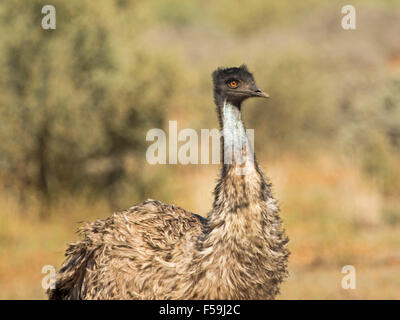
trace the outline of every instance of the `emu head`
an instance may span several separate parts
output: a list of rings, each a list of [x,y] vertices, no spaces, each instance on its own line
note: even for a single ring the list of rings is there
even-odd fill
[[[214,88],[214,96],[217,103],[226,100],[235,105],[240,106],[241,102],[246,99],[252,97],[259,97],[268,98],[269,96],[267,93],[259,89],[256,84],[253,75],[248,71],[247,66],[243,65],[239,67],[219,68],[212,73]]]

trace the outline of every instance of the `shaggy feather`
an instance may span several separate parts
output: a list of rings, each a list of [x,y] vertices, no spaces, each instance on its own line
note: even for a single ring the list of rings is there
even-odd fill
[[[255,159],[246,154],[247,139],[241,117],[241,103],[245,98],[223,87],[227,79],[235,76],[240,81],[256,88],[252,74],[243,66],[239,68],[219,69],[213,73],[215,99],[223,133],[234,144],[231,161],[223,165],[220,178],[214,190],[215,197],[213,207],[207,219],[176,206],[172,206],[150,199],[123,212],[114,213],[111,217],[87,224],[79,230],[82,240],[70,245],[66,252],[66,259],[57,275],[56,288],[48,291],[49,299],[274,299],[279,292],[279,285],[287,275],[287,260],[290,253],[286,247],[288,240],[281,225],[278,206],[271,192],[271,184],[266,180]],[[246,165],[246,175],[240,175],[236,173]]]

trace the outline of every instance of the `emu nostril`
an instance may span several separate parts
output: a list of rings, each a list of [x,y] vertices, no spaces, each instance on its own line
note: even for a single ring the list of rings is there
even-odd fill
[[[268,94],[265,92],[259,89],[260,88],[255,88],[254,91],[253,90],[255,96],[260,97],[269,98],[269,94]]]

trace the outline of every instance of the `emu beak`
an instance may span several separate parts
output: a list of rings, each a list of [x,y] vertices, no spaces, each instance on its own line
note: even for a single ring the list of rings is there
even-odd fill
[[[269,94],[257,88],[252,92],[254,92],[254,96],[259,97],[268,98],[270,97]]]

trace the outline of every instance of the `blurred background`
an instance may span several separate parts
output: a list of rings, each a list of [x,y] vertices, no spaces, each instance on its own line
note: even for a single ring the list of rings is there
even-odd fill
[[[41,8],[49,2],[16,0],[0,2],[0,299],[45,299],[46,295],[41,285],[43,265],[61,265],[67,243],[75,241],[78,222],[102,218],[149,198],[157,199],[206,216],[212,205],[212,194],[220,165],[149,165],[146,161],[146,132],[153,128],[163,128],[168,134],[168,120],[178,120],[178,130],[185,128],[219,128],[212,97],[211,72],[218,66],[235,66],[245,63],[254,74],[259,86],[271,95],[270,101],[247,101],[244,110],[245,126],[255,129],[255,150],[264,172],[273,182],[275,195],[280,203],[286,230],[291,240],[290,277],[282,287],[280,299],[400,299],[400,2],[395,0],[351,1],[356,9],[357,29],[347,31],[341,28],[341,8],[350,1],[267,1],[256,0],[238,1],[164,0],[50,1],[56,7],[56,30],[43,30]],[[341,286],[343,265],[354,265],[357,273],[356,290],[344,290]]]

